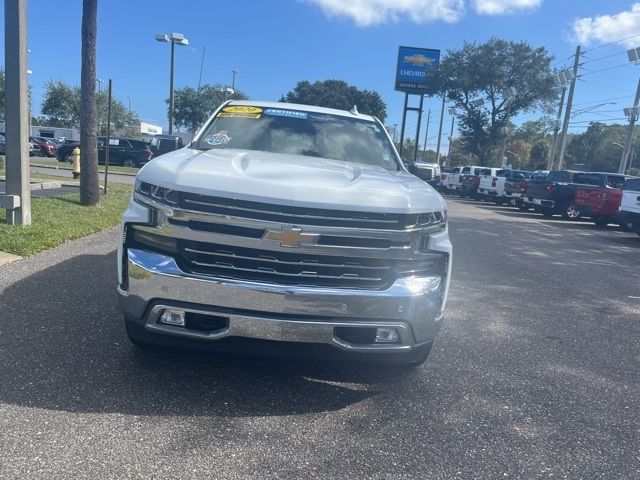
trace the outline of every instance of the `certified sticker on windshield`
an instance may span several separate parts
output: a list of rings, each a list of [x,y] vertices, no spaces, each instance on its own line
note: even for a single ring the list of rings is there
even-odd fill
[[[308,119],[308,113],[300,111],[293,110],[277,109],[266,109],[263,114],[270,116],[276,116],[292,118],[304,119]]]
[[[224,107],[220,113],[218,113],[217,117],[224,117],[228,118],[232,117],[239,118],[243,118],[260,119],[263,111],[261,108],[249,106],[227,106],[229,107]]]

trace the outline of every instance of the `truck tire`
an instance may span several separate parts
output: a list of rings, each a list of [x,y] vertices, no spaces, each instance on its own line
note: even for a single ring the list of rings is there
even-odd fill
[[[551,207],[542,207],[541,210],[543,217],[548,218],[552,218],[553,216],[553,208]]]
[[[495,199],[494,202],[496,205],[501,206],[505,203],[503,199]]]
[[[124,167],[133,168],[137,166],[137,164],[135,160],[131,158],[125,158],[122,162],[121,166]]]
[[[568,204],[563,206],[561,213],[563,219],[566,220],[576,220],[580,218],[580,212],[574,208],[572,204]]]
[[[517,205],[517,207],[520,211],[525,212],[529,211],[529,206],[526,204],[520,203],[522,204]]]
[[[606,227],[610,222],[610,221],[609,217],[603,216],[596,216],[592,217],[592,220],[595,225],[599,227]]]

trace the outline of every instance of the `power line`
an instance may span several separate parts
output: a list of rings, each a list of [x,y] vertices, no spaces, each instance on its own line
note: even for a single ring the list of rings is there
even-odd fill
[[[624,88],[623,88],[612,85],[603,84],[589,80],[585,80],[582,78],[578,78],[579,81],[585,82],[594,85],[606,88],[608,88],[626,92],[629,90]]]
[[[593,101],[574,104],[574,106],[578,106],[585,105],[595,104],[608,101],[615,100],[630,98],[633,98],[633,95],[628,95],[626,96],[614,97],[597,100]],[[591,83],[593,82],[589,82],[587,83]]]
[[[614,66],[601,69],[593,71],[588,71],[585,73],[583,73],[579,76],[582,77],[589,75],[614,69],[631,66],[633,64],[627,63],[623,64],[621,64]]]
[[[594,47],[584,51],[587,53],[604,47],[620,43],[630,39],[635,38],[640,36],[640,32],[639,34],[632,35],[615,41],[599,45]]]
[[[595,58],[596,59],[591,59],[581,63],[581,65],[585,65],[594,62],[599,61],[627,53],[623,51],[601,57]]]

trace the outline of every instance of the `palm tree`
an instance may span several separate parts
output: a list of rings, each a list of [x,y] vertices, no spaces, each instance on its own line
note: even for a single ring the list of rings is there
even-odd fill
[[[82,29],[81,33],[82,48],[80,122],[80,140],[81,162],[80,189],[80,204],[89,206],[98,205],[100,201],[98,169],[97,132],[97,122],[95,57],[97,29],[97,0],[83,0]]]

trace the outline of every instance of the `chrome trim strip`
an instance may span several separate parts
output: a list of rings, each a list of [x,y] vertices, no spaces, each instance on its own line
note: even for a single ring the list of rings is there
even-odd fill
[[[229,225],[266,229],[271,229],[281,227],[283,222],[244,218],[230,215],[217,214],[172,207],[136,193],[134,198],[140,202],[163,212],[167,218],[173,218],[179,221],[188,221],[192,220],[213,223],[221,223]],[[353,227],[304,225],[313,229],[314,233],[329,234],[338,234],[342,236],[353,235],[359,237],[373,237],[389,239],[395,242],[401,242],[410,238],[412,234],[425,234],[438,233],[446,229],[446,224],[441,224],[430,227],[418,227],[414,226],[404,229],[373,229]],[[297,225],[295,221],[291,223]]]
[[[222,313],[211,310],[184,308],[161,304],[153,307],[145,323],[145,328],[150,331],[184,337],[208,340],[217,340],[228,337],[238,337],[277,341],[309,343],[322,343],[332,345],[348,351],[385,352],[395,352],[411,350],[415,345],[409,328],[405,323],[397,322],[379,322],[327,320],[323,321],[289,320],[278,319],[264,315],[257,316]],[[164,309],[177,310],[219,316],[229,318],[229,324],[227,328],[207,333],[159,323],[158,319]],[[336,327],[356,328],[360,327],[369,328],[394,328],[398,330],[400,342],[395,344],[354,344],[336,337],[334,331]]]

